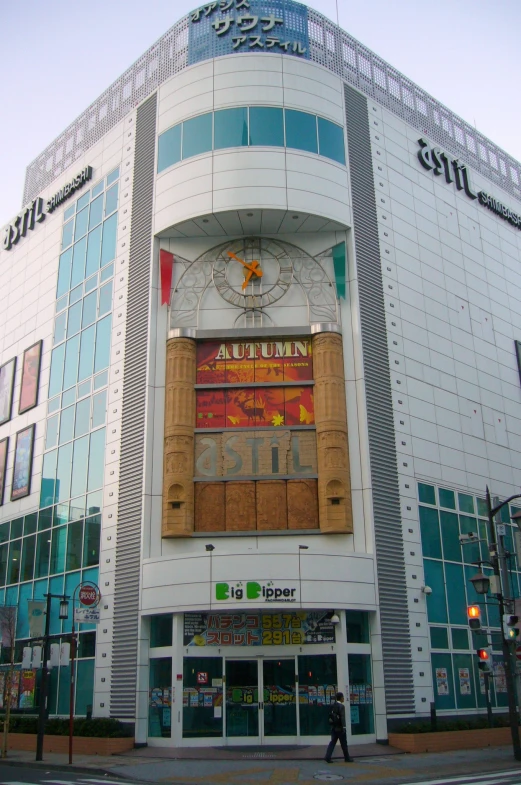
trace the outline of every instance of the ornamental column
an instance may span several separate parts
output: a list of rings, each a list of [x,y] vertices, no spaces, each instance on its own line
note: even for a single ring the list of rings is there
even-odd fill
[[[321,333],[313,336],[312,342],[314,377],[314,399],[317,442],[319,525],[323,533],[352,533],[353,525],[347,428],[346,399],[342,344],[342,336],[336,333]]]
[[[194,530],[194,432],[196,401],[195,395],[196,365],[196,342],[189,338],[172,338],[167,341],[166,379],[165,392],[165,427],[164,450],[162,523],[162,537],[184,537],[191,536]]]

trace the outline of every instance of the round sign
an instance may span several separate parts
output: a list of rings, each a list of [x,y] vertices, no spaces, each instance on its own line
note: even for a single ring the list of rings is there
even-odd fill
[[[93,583],[85,583],[80,586],[79,595],[78,595],[80,603],[85,606],[90,607],[96,606],[100,600],[100,595],[99,588]]]
[[[521,660],[521,645],[520,645],[516,647],[516,652],[515,652],[517,660]]]

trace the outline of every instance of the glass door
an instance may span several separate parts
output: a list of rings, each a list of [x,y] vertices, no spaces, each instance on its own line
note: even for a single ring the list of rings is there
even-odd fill
[[[241,737],[256,738],[259,742],[259,668],[257,659],[250,660],[242,659],[237,660],[227,659],[225,671],[226,675],[226,700],[225,704],[226,714],[226,737]]]
[[[297,736],[296,687],[295,658],[289,659],[262,659],[263,707],[263,735],[267,737],[288,736]]]

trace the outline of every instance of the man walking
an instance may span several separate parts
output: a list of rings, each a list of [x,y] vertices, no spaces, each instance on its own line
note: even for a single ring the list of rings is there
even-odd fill
[[[344,694],[338,691],[335,702],[331,705],[331,712],[330,716],[334,719],[331,728],[331,740],[326,751],[325,760],[328,764],[332,762],[331,758],[337,742],[339,740],[344,756],[345,762],[353,762],[353,758],[349,756],[346,733],[346,713],[344,703]]]

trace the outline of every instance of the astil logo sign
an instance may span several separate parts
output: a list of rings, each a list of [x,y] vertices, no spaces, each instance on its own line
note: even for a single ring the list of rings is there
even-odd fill
[[[215,588],[215,599],[222,602],[239,601],[244,599],[249,600],[257,600],[260,602],[296,602],[296,596],[297,589],[288,585],[284,585],[279,582],[269,581],[265,583],[261,583],[254,581],[247,581],[244,587],[242,580],[234,584],[222,582],[216,583]]]

